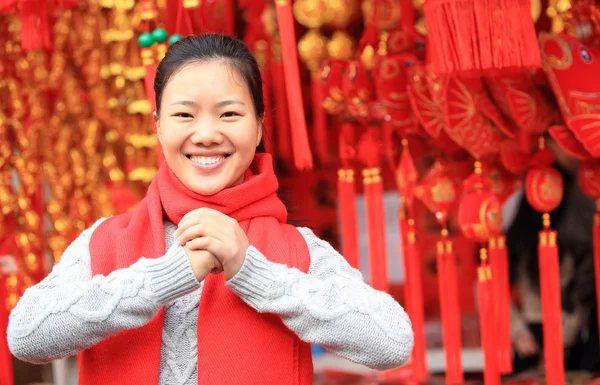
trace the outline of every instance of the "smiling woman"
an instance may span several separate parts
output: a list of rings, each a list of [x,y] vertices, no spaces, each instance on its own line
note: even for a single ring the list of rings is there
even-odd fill
[[[7,335],[12,354],[23,360],[39,364],[79,353],[79,383],[88,385],[171,384],[179,385],[248,384],[308,385],[313,382],[310,343],[316,343],[341,356],[376,369],[394,368],[408,361],[414,342],[410,321],[401,306],[388,294],[371,289],[339,253],[309,230],[286,224],[288,212],[276,194],[278,183],[270,154],[260,153],[264,107],[260,71],[248,48],[240,41],[221,35],[190,36],[172,45],[157,70],[155,82],[157,134],[166,159],[135,211],[101,220],[74,240],[46,280],[27,290],[12,313]]]
[[[211,52],[204,47],[205,41],[196,40],[190,42],[190,46],[166,56],[158,68],[155,82],[157,111],[155,115],[158,137],[163,149],[165,158],[171,169],[186,187],[200,194],[209,196],[241,182],[254,157],[255,150],[262,138],[262,127],[261,120],[264,114],[264,104],[255,102],[262,99],[262,84],[252,81],[260,73],[256,73],[245,63],[254,61],[253,57],[242,50],[235,51],[235,46],[226,56],[206,55]],[[187,63],[181,67],[182,57]]]

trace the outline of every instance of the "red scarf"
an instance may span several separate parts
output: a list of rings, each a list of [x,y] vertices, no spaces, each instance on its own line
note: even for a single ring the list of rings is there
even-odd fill
[[[241,184],[207,197],[192,192],[183,185],[166,165],[162,166],[148,189],[146,196],[133,212],[113,217],[103,222],[93,233],[90,243],[92,275],[106,275],[115,270],[128,267],[141,257],[158,258],[166,252],[163,215],[176,225],[188,211],[201,207],[209,207],[235,218],[247,234],[249,241],[271,261],[308,271],[310,260],[308,248],[301,234],[292,226],[285,224],[287,213],[284,205],[276,196],[278,183],[272,167],[272,160],[269,154],[258,154]],[[223,274],[209,276],[205,279],[201,297],[198,321],[198,385],[258,384],[301,385],[312,384],[312,362],[310,347],[284,326],[280,318],[272,314],[259,314],[226,287]],[[124,331],[104,340],[80,354],[79,385],[110,385],[158,384],[161,343],[164,311],[142,327]]]

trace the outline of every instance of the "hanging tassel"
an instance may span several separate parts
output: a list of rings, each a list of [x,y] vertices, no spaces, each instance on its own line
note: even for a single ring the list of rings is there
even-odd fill
[[[331,161],[331,157],[329,153],[328,140],[328,115],[322,105],[324,95],[321,78],[319,72],[314,72],[312,75],[311,89],[312,103],[312,117],[313,139],[313,144],[315,142],[317,159],[321,165],[328,165]]]
[[[9,313],[7,307],[8,289],[7,291],[8,277],[0,271],[0,350],[0,385],[12,385],[14,382],[13,374],[12,357],[7,343],[6,333],[8,326]]]
[[[407,257],[408,241],[408,235],[409,229],[407,217],[406,199],[402,196],[400,199],[399,218],[400,242],[401,240],[403,266],[404,270],[404,305],[410,319],[413,319],[412,314],[412,307],[411,300],[412,296],[410,290],[411,286],[410,279],[410,274],[411,268],[409,265],[411,259]]]
[[[541,68],[541,59],[534,25],[532,19],[524,16],[530,13],[530,2],[521,0],[426,0],[424,7],[425,20],[432,51],[432,64],[435,73],[440,74],[463,72],[474,74],[482,74],[500,70],[511,69]],[[505,21],[511,19],[511,24]]]
[[[265,106],[265,115],[263,119],[264,131],[263,143],[264,143],[266,151],[275,157],[277,156],[275,149],[275,134],[273,113],[273,109],[271,96],[271,85],[270,72],[267,67],[262,71],[263,83],[262,87],[263,89],[263,95]]]
[[[387,270],[387,255],[386,248],[384,207],[383,200],[383,181],[381,177],[381,170],[377,167],[363,169],[362,173],[365,199],[366,209],[366,220],[368,231],[369,267],[371,286],[377,290],[389,292],[389,286]]]
[[[230,36],[236,36],[236,18],[234,0],[223,0],[224,14],[224,33]]]
[[[496,329],[497,365],[498,371],[502,374],[512,374],[512,343],[510,329],[510,288],[508,272],[508,257],[504,237],[492,237],[489,241],[489,254],[491,266],[494,273],[493,278],[491,282],[493,290],[494,302],[494,316]]]
[[[272,47],[272,53],[269,65],[271,70],[272,88],[274,105],[273,105],[275,124],[275,136],[274,140],[276,144],[276,150],[280,161],[285,165],[291,167],[293,164],[293,160],[290,133],[291,132],[287,101],[286,96],[286,87],[283,64],[282,65],[280,48],[277,41],[274,41]]]
[[[548,385],[565,385],[564,358],[562,336],[562,312],[560,294],[560,274],[558,248],[556,242],[557,235],[555,231],[550,230],[550,217],[548,213],[543,214],[544,228],[539,234],[539,243],[538,247],[540,276],[540,287],[542,304],[543,320],[544,357],[546,370],[546,380]]]
[[[17,0],[0,0],[0,15],[9,14],[13,13],[12,12],[12,8],[17,4]]]
[[[596,291],[597,297],[598,309],[600,309],[600,200],[596,200],[596,211],[593,218],[594,219],[593,232],[594,258]],[[600,331],[600,317],[599,316],[598,325]]]
[[[405,257],[408,261],[407,265],[410,270],[407,271],[408,281],[410,285],[411,305],[410,313],[414,336],[414,345],[411,360],[413,367],[416,382],[425,382],[428,376],[426,360],[426,347],[424,312],[422,265],[419,259],[418,251],[416,243],[416,236],[413,219],[409,218],[407,222],[408,226],[407,241],[405,252]]]
[[[277,21],[280,33],[283,64],[288,105],[290,116],[292,144],[293,149],[294,163],[298,170],[304,170],[311,169],[313,164],[312,156],[309,144],[304,113],[304,109],[301,89],[294,24],[294,20],[290,0],[276,0]]]
[[[492,273],[490,266],[487,265],[487,252],[485,248],[481,248],[480,252],[481,264],[478,270],[478,296],[480,327],[481,341],[484,358],[484,385],[500,385],[500,374],[497,368],[497,360],[495,338],[495,330],[493,300]]]
[[[21,35],[21,46],[23,50],[44,49],[50,49],[51,45],[50,35],[51,33],[51,28],[49,19],[50,15],[50,10],[45,6],[47,2],[38,0],[20,0],[20,7]]]
[[[447,240],[447,236],[448,232],[445,228],[442,232],[442,240],[437,243],[437,249],[438,283],[441,313],[442,331],[444,349],[446,366],[446,383],[451,385],[464,383],[464,376],[462,366],[462,342],[460,308],[458,293],[458,277],[456,257],[454,253],[451,241]]]
[[[338,169],[338,183],[337,183],[340,218],[342,229],[342,251],[347,261],[353,268],[360,269],[359,254],[358,252],[356,200],[354,170],[347,168]]]

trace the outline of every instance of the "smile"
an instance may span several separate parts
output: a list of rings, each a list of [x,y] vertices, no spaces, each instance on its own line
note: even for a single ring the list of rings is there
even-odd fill
[[[188,155],[187,158],[192,162],[193,166],[200,169],[204,171],[211,171],[215,170],[224,164],[229,155],[207,156],[202,156]]]

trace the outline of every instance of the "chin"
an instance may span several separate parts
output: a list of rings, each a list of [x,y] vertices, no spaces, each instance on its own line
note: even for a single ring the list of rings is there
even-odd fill
[[[221,186],[208,186],[204,185],[200,186],[193,186],[193,185],[189,188],[196,193],[203,196],[211,196],[216,194],[226,188],[227,187]]]

